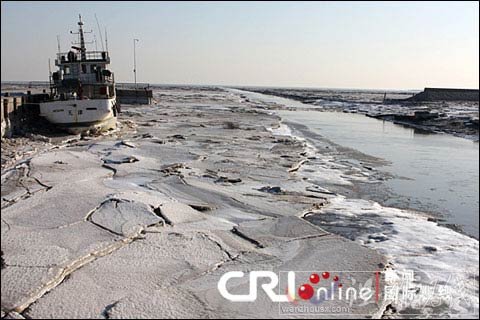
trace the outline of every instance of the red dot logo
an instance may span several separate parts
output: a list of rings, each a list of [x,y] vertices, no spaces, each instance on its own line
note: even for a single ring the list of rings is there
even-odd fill
[[[308,284],[304,284],[300,286],[298,290],[298,293],[301,298],[305,300],[308,300],[312,298],[314,294],[314,290],[312,286]]]
[[[322,276],[324,279],[328,279],[330,275],[329,272],[324,272],[323,271]]]
[[[311,274],[309,280],[310,278],[310,282],[314,284],[317,284],[320,280],[320,278],[318,274],[314,273],[315,274]]]
[[[334,276],[333,281],[337,282],[339,279],[339,277],[338,276]]]

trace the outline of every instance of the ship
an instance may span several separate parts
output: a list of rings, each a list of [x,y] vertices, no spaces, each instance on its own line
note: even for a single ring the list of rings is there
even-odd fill
[[[82,16],[79,14],[78,32],[69,32],[78,35],[78,42],[67,52],[60,52],[60,43],[55,63],[59,70],[49,75],[50,93],[47,100],[39,104],[40,110],[40,115],[56,126],[69,132],[77,134],[88,131],[104,131],[117,128],[117,117],[120,107],[117,103],[115,86],[114,73],[107,68],[110,63],[110,58],[107,45],[104,51],[86,51]]]

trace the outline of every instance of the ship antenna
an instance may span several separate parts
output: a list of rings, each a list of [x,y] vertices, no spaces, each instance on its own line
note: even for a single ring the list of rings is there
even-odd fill
[[[102,51],[105,51],[103,45],[103,39],[101,31],[98,20],[96,15],[95,13],[95,17],[97,24],[97,25],[99,32],[101,42],[102,46]]]
[[[105,26],[105,40],[106,50],[108,53],[108,49],[107,34],[107,29]]]
[[[61,51],[60,47],[60,44],[59,35],[57,35],[57,43],[58,51],[59,55]]]
[[[51,97],[53,94],[53,90],[51,81],[52,79],[51,67],[50,58],[48,59],[49,75],[49,81],[50,93]]]

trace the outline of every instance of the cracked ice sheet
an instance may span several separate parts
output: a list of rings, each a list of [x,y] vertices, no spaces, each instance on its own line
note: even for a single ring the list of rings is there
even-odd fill
[[[167,202],[172,201],[172,199],[158,192],[150,190],[140,187],[137,185],[129,185],[127,186],[119,187],[117,191],[121,190],[121,192],[113,193],[109,195],[110,198],[115,199],[122,199],[146,204],[152,207],[157,207]]]
[[[213,311],[207,309],[201,301],[194,295],[188,291],[175,287],[169,287],[149,293],[138,292],[136,295],[132,295],[118,301],[108,313],[111,319],[116,318],[134,319],[143,318],[155,318],[159,319],[176,318],[212,318]]]
[[[208,204],[216,209],[208,213],[216,217],[228,219],[233,222],[237,223],[241,221],[263,218],[265,216],[278,217],[285,215],[295,215],[309,207],[309,204],[305,204],[281,201],[275,196],[271,197],[271,203],[264,198],[262,193],[259,197],[252,197],[236,191],[236,186],[230,189],[195,179],[181,179],[177,176],[170,176],[170,177],[147,184],[161,193],[185,203],[192,204]],[[254,189],[251,193],[255,193]]]
[[[110,171],[101,167],[102,163],[98,157],[90,153],[82,151],[69,151],[63,150],[43,154],[30,160],[31,172],[31,176],[35,177],[44,183],[51,186],[68,184],[74,182],[78,182],[105,177],[109,175]]]
[[[11,225],[26,226],[41,228],[53,228],[74,223],[83,220],[89,211],[96,207],[106,196],[111,191],[103,185],[102,180],[110,175],[111,171],[101,167],[101,162],[96,156],[86,152],[56,151],[38,156],[30,161],[31,175],[53,187],[40,196],[36,194],[22,201],[2,210],[2,218]]]
[[[242,209],[241,204],[245,204],[250,208],[243,211],[251,211],[265,215],[276,217],[296,215],[309,207],[313,203],[323,202],[317,194],[304,190],[311,185],[302,181],[297,181],[291,178],[280,184],[278,182],[284,179],[281,177],[275,177],[275,181],[272,186],[280,185],[284,193],[277,195],[259,191],[262,187],[269,186],[266,182],[251,181],[250,179],[246,179],[240,183],[223,185],[213,182],[213,179],[196,179],[186,175],[183,179],[187,186],[180,185],[178,189],[198,188],[200,191],[193,194],[198,194],[206,201],[218,201],[216,194],[221,194],[232,198],[231,205]],[[214,200],[210,200],[202,193],[210,192]],[[219,208],[223,208],[220,204]]]
[[[22,305],[43,285],[56,277],[63,267],[83,257],[106,247],[120,238],[88,222],[84,221],[88,213],[95,209],[105,198],[110,190],[103,185],[102,179],[110,174],[110,170],[101,168],[101,162],[92,153],[63,151],[39,156],[31,161],[31,173],[54,186],[41,197],[33,196],[2,210],[2,248],[7,267],[2,272],[2,307],[13,307]],[[140,225],[158,223],[160,219],[151,213],[151,219],[136,221],[125,221],[126,224]],[[25,267],[32,271],[28,278],[23,275]],[[136,216],[126,216],[126,220],[135,220]]]
[[[24,197],[28,197],[39,191],[48,189],[47,187],[40,184],[40,182],[31,177],[28,176],[29,168],[28,163],[23,163],[4,173],[1,178],[1,183],[2,209],[8,206]]]
[[[168,222],[174,225],[205,220],[207,216],[187,205],[179,202],[169,202],[160,206],[160,210],[163,217],[165,217]]]
[[[253,239],[263,246],[275,245],[279,241],[285,241],[313,237],[318,237],[327,235],[328,233],[316,226],[300,218],[293,216],[289,216],[276,219],[266,219],[259,221],[252,221],[240,223],[236,229],[243,235],[251,239]]]
[[[133,235],[146,226],[157,224],[164,221],[162,219],[155,215],[150,207],[145,204],[136,202],[116,199],[111,199],[105,202],[96,210],[92,213],[89,219],[94,224],[106,229],[111,232],[126,237],[128,237]]]
[[[280,317],[279,310],[279,304],[271,301],[262,290],[258,290],[258,296],[256,302],[234,303],[225,303],[225,299],[221,296],[217,288],[217,284],[221,276],[228,271],[242,271],[246,274],[252,270],[270,270],[281,276],[287,273],[282,271],[295,271],[352,270],[354,265],[356,271],[373,271],[378,269],[381,264],[385,263],[385,259],[380,254],[338,236],[330,235],[324,237],[298,240],[289,242],[280,242],[267,248],[241,254],[235,261],[229,261],[220,268],[206,274],[201,277],[180,286],[192,292],[211,309],[215,311],[215,317],[252,318],[265,318]],[[249,292],[249,278],[246,276],[242,278],[235,278],[228,282],[228,292],[239,294],[245,294]],[[376,305],[361,306],[354,304],[351,309],[353,314],[371,314],[380,308]],[[365,283],[370,277],[369,273],[359,273],[355,280]],[[336,301],[322,303],[323,307],[341,306],[344,301]],[[298,278],[297,284],[303,279]],[[286,286],[285,278],[282,283]],[[259,283],[265,283],[261,279]]]
[[[227,103],[238,108],[220,111],[216,107],[207,105],[197,108],[175,98],[175,107],[169,104],[161,107],[141,107],[145,114],[136,114],[142,122],[151,124],[147,127],[138,126],[139,134],[130,138],[138,148],[130,148],[111,141],[100,142],[106,149],[94,146],[89,150],[93,159],[90,164],[98,169],[102,163],[101,158],[109,153],[138,156],[140,161],[115,165],[116,175],[112,177],[112,170],[100,168],[104,186],[116,194],[129,195],[140,201],[144,196],[148,198],[148,204],[158,206],[167,198],[170,202],[175,199],[189,205],[210,206],[213,210],[202,212],[210,218],[181,224],[176,227],[156,228],[152,233],[146,232],[146,240],[136,240],[120,249],[77,270],[67,279],[48,294],[39,299],[25,314],[37,317],[49,316],[64,317],[104,317],[104,313],[122,315],[139,314],[151,317],[184,315],[183,311],[174,309],[175,301],[171,301],[163,307],[174,312],[145,308],[150,302],[149,297],[165,298],[161,290],[174,293],[179,291],[179,301],[187,301],[195,307],[188,309],[188,316],[211,313],[212,307],[201,302],[197,303],[190,293],[198,289],[180,288],[176,291],[168,291],[182,279],[187,282],[203,275],[204,282],[191,281],[199,288],[203,286],[214,289],[219,278],[205,278],[219,266],[221,270],[230,257],[240,254],[242,270],[269,270],[296,255],[297,250],[304,251],[297,240],[281,245],[268,247],[265,253],[259,253],[251,243],[229,232],[232,223],[261,219],[267,215],[277,217],[285,215],[296,215],[305,208],[305,204],[298,204],[293,197],[284,201],[273,195],[264,194],[254,191],[255,196],[243,195],[250,191],[240,187],[215,185],[187,175],[196,171],[178,170],[187,177],[182,179],[178,176],[165,177],[165,173],[161,172],[163,164],[177,163],[179,158],[202,173],[202,169],[222,170],[219,174],[239,174],[247,187],[256,182],[258,187],[281,184],[282,189],[289,190],[298,178],[286,172],[297,159],[301,148],[300,144],[281,146],[277,138],[271,138],[263,126],[271,126],[278,121],[277,117],[250,111],[250,105],[239,107],[238,103]],[[94,191],[70,188],[61,203],[68,205],[73,195],[86,192],[93,197],[97,196]],[[224,123],[231,120],[243,127],[256,128],[256,130],[225,130]],[[320,244],[313,242],[299,258],[305,258],[305,263],[311,262],[307,254]],[[183,135],[186,139],[163,143],[174,133]],[[190,158],[191,151],[203,155],[205,159],[186,160],[182,154]],[[249,310],[237,310],[235,316],[248,315]],[[81,179],[88,178],[88,169],[78,174]],[[348,256],[343,258],[342,263],[357,262]],[[191,237],[196,229],[205,236]],[[225,305],[225,300],[221,298],[212,304]],[[48,161],[43,170],[48,171],[52,169]],[[227,105],[225,100],[216,100],[216,104]],[[212,311],[216,315],[223,315],[220,309]],[[105,191],[94,182],[94,189]],[[347,250],[356,251],[359,246],[352,246]],[[65,182],[66,188],[71,181],[67,178]],[[98,206],[104,198],[94,202]],[[140,191],[143,187],[148,196]],[[342,238],[333,243],[342,243]],[[145,133],[150,133],[157,137],[151,137]],[[155,178],[150,182],[148,176]],[[43,198],[50,201],[54,198]],[[316,261],[322,258],[315,256]],[[131,110],[141,110],[136,107]]]
[[[2,248],[6,265],[1,274],[2,307],[12,308],[21,305],[42,285],[54,277],[60,269],[75,260],[110,244],[119,238],[110,233],[100,229],[88,222],[79,222],[81,223],[61,228],[47,229],[38,229],[26,227],[11,226],[9,232],[2,235]]]
[[[93,145],[89,148],[89,152],[94,154],[99,157],[104,161],[108,163],[119,170],[124,174],[145,171],[153,169],[158,170],[161,166],[176,163],[181,163],[196,160],[198,156],[188,151],[178,148],[152,142],[146,139],[136,141],[137,147],[131,148],[123,145],[119,145],[119,141],[106,141]],[[121,162],[121,160],[133,157],[139,160],[137,161],[123,164],[114,162]]]
[[[101,181],[93,180],[85,180],[68,183],[60,186],[55,186],[40,197],[35,195],[18,203],[16,203],[2,210],[2,218],[11,225],[39,228],[55,228],[72,224],[84,220],[88,213],[95,208],[106,198],[110,191],[105,187]]]
[[[161,233],[147,234],[145,240],[138,240],[101,259],[95,261],[73,273],[70,278],[62,283],[54,290],[41,298],[29,308],[26,314],[30,317],[37,318],[53,317],[80,318],[103,318],[102,313],[107,305],[120,301],[116,308],[111,309],[114,313],[120,311],[130,314],[144,315],[149,317],[172,316],[179,316],[189,314],[207,314],[207,310],[192,294],[181,289],[174,289],[178,284],[191,280],[228,259],[227,255],[217,244],[201,233],[191,232],[178,233],[172,229]],[[159,306],[153,306],[152,302],[164,297],[169,292],[178,294],[176,304],[171,298],[163,302],[164,310],[160,310]],[[181,307],[180,301],[187,309]],[[145,309],[147,305],[152,306]]]

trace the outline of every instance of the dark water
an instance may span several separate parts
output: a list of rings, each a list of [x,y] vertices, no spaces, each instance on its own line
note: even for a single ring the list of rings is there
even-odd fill
[[[337,112],[297,111],[279,111],[280,116],[288,121],[300,123],[314,132],[340,145],[358,150],[363,153],[388,160],[391,164],[378,168],[398,177],[384,182],[394,193],[409,199],[410,208],[440,213],[444,215],[447,223],[458,224],[468,234],[478,239],[479,235],[479,143],[445,134],[421,134],[412,129],[388,122],[370,118],[363,115]],[[299,105],[304,108],[308,106],[291,100],[256,94],[254,97],[294,107]]]
[[[479,144],[465,139],[443,134],[418,134],[413,129],[366,117],[362,115],[333,112],[287,111],[279,113],[283,118],[306,125],[310,130],[323,136],[338,144],[358,150],[364,153],[388,160],[392,163],[380,169],[399,177],[384,182],[393,192],[411,199],[411,207],[415,209],[422,209],[429,206],[429,211],[438,212],[445,215],[447,222],[461,225],[465,232],[478,238],[479,232]]]

